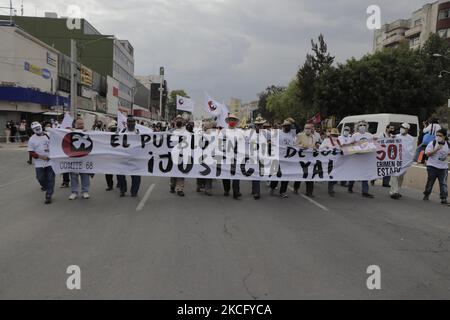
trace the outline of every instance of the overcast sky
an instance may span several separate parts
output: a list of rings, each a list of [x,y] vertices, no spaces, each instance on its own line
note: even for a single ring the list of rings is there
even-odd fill
[[[310,49],[310,40],[323,33],[333,55],[340,63],[353,56],[358,58],[372,50],[373,32],[366,28],[366,8],[372,4],[380,5],[383,23],[399,18],[408,18],[410,13],[427,2],[418,0],[269,0],[78,0],[72,2],[81,8],[84,17],[102,33],[113,34],[119,38],[129,40],[135,48],[135,74],[140,75],[158,73],[160,65],[165,66],[170,90],[184,88],[195,100],[197,104],[202,103],[204,90],[219,100],[228,102],[231,97],[241,98],[245,102],[256,100],[256,94],[271,84],[287,85],[303,62],[306,54]],[[42,16],[47,11],[57,12],[59,16],[66,15],[70,0],[24,0],[25,15]],[[20,0],[12,0],[16,8],[20,7]],[[0,6],[8,5],[8,0],[0,0]]]

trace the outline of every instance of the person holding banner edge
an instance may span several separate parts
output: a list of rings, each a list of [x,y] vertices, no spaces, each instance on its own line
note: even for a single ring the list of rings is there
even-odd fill
[[[352,136],[351,142],[354,144],[367,141],[368,142],[370,142],[374,140],[374,138],[372,134],[368,132],[369,126],[367,122],[363,120],[357,124],[356,130],[358,131]],[[369,181],[362,181],[362,196],[365,198],[373,199],[374,197],[373,195],[369,193]],[[356,181],[350,181],[348,185],[348,192],[352,194],[354,193],[353,189],[355,182]]]
[[[135,135],[139,135],[140,133],[139,129],[136,128],[136,121],[133,116],[128,116],[126,126],[120,133],[122,134]],[[135,198],[138,194],[140,188],[141,180],[141,176],[131,176],[132,183],[131,188],[131,197]],[[120,198],[124,198],[128,190],[126,177],[122,175],[118,175],[117,178],[120,191]]]
[[[233,199],[238,200],[243,196],[240,192],[240,181],[238,180],[233,180],[232,182],[228,179],[224,179],[223,182],[224,192],[224,196],[227,197],[230,195],[230,191],[232,187],[233,193]],[[236,130],[237,127],[239,123],[239,119],[236,115],[232,114],[231,114],[226,118],[226,122],[228,126],[228,130]]]

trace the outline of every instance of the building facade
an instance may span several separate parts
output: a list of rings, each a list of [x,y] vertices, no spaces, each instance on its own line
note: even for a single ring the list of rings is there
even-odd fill
[[[432,34],[436,33],[443,38],[450,40],[450,1],[446,0],[442,0],[426,4],[419,9],[413,12],[408,19],[400,19],[382,26],[381,29],[375,31],[373,43],[373,52],[381,50],[385,48],[394,47],[398,46],[402,42],[408,42],[410,49],[417,49],[423,46]]]
[[[120,40],[110,35],[103,35],[86,20],[81,18],[79,29],[72,29],[67,27],[67,18],[58,18],[56,14],[52,14],[45,17],[37,17],[15,16],[13,18],[17,26],[59,51],[66,56],[70,56],[70,47],[71,39],[75,40],[77,44],[77,61],[106,78],[108,75],[119,82],[119,104],[122,108],[131,109],[136,83],[134,77],[134,47],[126,40]],[[10,17],[0,16],[0,20],[6,20]]]
[[[58,91],[59,71],[59,52],[38,39],[13,25],[0,25],[0,70],[0,127],[4,128],[7,120],[17,122],[22,119],[32,120],[34,115],[52,111],[56,108],[67,108],[69,103],[68,96]]]

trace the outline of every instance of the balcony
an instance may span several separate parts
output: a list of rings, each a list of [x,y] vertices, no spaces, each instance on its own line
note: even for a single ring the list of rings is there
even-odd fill
[[[422,28],[422,26],[420,25],[406,31],[405,33],[405,37],[407,38],[411,38],[421,34]]]
[[[396,35],[394,36],[384,40],[382,43],[383,47],[386,47],[391,46],[400,42],[406,38],[402,35]]]

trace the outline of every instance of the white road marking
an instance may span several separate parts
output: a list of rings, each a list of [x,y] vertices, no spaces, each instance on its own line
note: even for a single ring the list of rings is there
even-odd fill
[[[24,178],[12,181],[8,183],[1,185],[0,184],[0,188],[2,188],[16,183],[19,182],[26,180],[27,180],[34,177],[34,175],[30,175],[32,176],[28,176]]]
[[[136,209],[137,212],[142,211],[145,206],[146,203],[154,189],[156,185],[152,183],[143,198],[139,204]]]
[[[327,212],[329,212],[329,209],[326,207],[322,205],[316,201],[306,196],[307,195],[300,194],[301,198],[302,197],[316,206],[323,210]],[[294,191],[294,188],[290,187],[288,188],[292,191]]]

